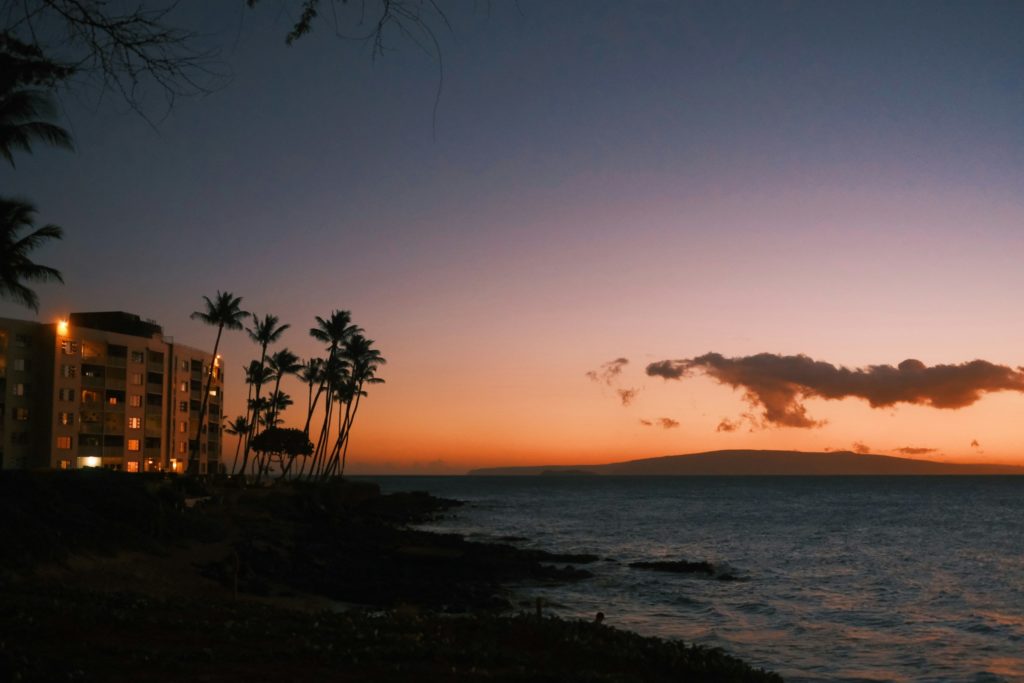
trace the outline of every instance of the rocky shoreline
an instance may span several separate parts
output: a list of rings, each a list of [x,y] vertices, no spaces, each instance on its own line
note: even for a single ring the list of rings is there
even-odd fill
[[[778,681],[778,676],[754,669],[720,651],[649,638],[601,625],[529,614],[511,615],[509,582],[561,582],[585,579],[594,556],[525,551],[502,543],[472,543],[456,535],[425,532],[409,527],[457,507],[460,503],[415,493],[382,495],[375,484],[338,481],[327,484],[251,489],[213,482],[96,472],[3,473],[0,477],[0,513],[6,521],[0,546],[0,586],[5,607],[0,616],[0,678],[7,680],[147,680],[266,681],[320,678],[352,680],[693,680]]]

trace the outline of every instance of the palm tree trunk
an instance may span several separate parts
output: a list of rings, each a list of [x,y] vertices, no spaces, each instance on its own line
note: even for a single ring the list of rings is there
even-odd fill
[[[208,402],[210,388],[211,384],[223,327],[223,323],[218,326],[218,331],[213,351],[212,358],[200,410],[194,447],[190,448],[190,457],[187,470],[187,474],[194,476],[198,474],[200,441]]]
[[[258,424],[259,412],[259,401],[262,385],[262,375],[266,357],[266,343],[261,348],[261,355],[259,375],[257,377],[255,396],[252,410],[253,412],[246,440],[246,443],[241,470],[244,476],[245,467],[249,459],[251,439],[256,435],[256,428]]]
[[[346,422],[345,435],[342,453],[340,476],[343,476],[346,464],[350,433],[359,407],[362,392],[361,388],[363,384],[361,381],[357,388],[355,403],[350,419]]]

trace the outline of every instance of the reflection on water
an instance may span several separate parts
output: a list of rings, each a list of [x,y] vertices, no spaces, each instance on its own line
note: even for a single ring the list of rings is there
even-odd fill
[[[471,502],[436,527],[481,538],[524,536],[523,546],[600,554],[593,579],[565,587],[518,586],[525,595],[545,597],[562,616],[590,619],[599,610],[607,614],[607,623],[644,633],[720,646],[752,662],[779,671],[789,680],[862,680],[979,681],[1024,680],[1024,477],[699,478],[565,477],[552,478],[376,477],[386,490],[418,489]],[[727,582],[694,575],[677,575],[628,568],[628,562],[653,559],[707,560],[744,579]]]

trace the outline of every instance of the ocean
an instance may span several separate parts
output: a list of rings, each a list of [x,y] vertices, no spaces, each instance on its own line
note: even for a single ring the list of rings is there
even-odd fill
[[[370,477],[386,491],[421,490],[469,503],[427,528],[486,541],[516,536],[516,546],[599,555],[603,560],[587,566],[596,576],[567,586],[513,586],[522,601],[542,597],[550,614],[590,620],[601,610],[606,624],[645,634],[715,646],[794,681],[1024,681],[1024,477],[617,477],[593,476],[485,477]],[[729,581],[629,568],[630,561],[681,560],[706,561],[741,580]]]

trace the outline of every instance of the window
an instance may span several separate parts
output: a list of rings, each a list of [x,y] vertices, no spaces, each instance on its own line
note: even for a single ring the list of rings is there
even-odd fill
[[[71,467],[71,461],[68,459],[62,459],[59,463],[59,468],[62,470],[69,470]]]
[[[178,447],[178,453],[181,454],[185,454],[186,452],[186,443],[184,442],[179,442]]]
[[[141,445],[141,441],[138,439],[128,439],[127,444],[128,451],[136,452],[140,451]]]
[[[139,463],[136,461],[130,461],[126,463],[126,471],[131,473],[135,473],[139,472]]]
[[[131,384],[137,386],[141,386],[143,383],[143,374],[138,372],[132,372],[131,375]]]
[[[76,397],[76,390],[69,388],[60,388],[58,391],[58,399],[61,401],[74,401]]]
[[[183,421],[182,420],[179,424],[178,432],[181,433],[186,433],[187,429],[187,422]]]
[[[180,384],[180,391],[185,392],[189,391],[189,383],[186,381],[182,381]]]
[[[88,390],[82,390],[82,403],[91,404],[100,402],[100,396],[98,391]]]
[[[88,364],[83,364],[81,367],[83,377],[94,378],[103,378],[105,374],[104,371],[104,366]]]
[[[29,345],[29,337],[24,334],[15,334],[15,346],[22,348],[27,348]]]
[[[15,420],[20,421],[27,421],[29,418],[29,412],[27,408],[20,407],[13,409],[13,416]]]
[[[127,347],[122,345],[108,344],[107,349],[107,355],[112,358],[127,358]]]
[[[13,395],[20,397],[26,396],[27,392],[27,385],[23,383],[16,383],[13,387]]]
[[[147,449],[159,449],[161,446],[161,439],[158,437],[146,437],[144,441],[144,447]]]
[[[16,371],[27,371],[29,367],[29,364],[27,360],[22,358],[14,359],[13,368]]]
[[[144,363],[144,353],[141,351],[131,351],[131,363]]]
[[[162,405],[162,395],[158,394],[148,393],[146,397],[146,406],[159,407]]]
[[[74,412],[58,412],[58,423],[65,426],[69,426],[74,424]]]
[[[61,367],[61,375],[65,378],[73,378],[77,376],[77,366],[75,365],[63,364]]]
[[[188,412],[188,402],[186,401],[180,401],[179,404],[179,411],[182,412]]]
[[[153,384],[161,384],[163,381],[163,373],[148,372],[147,375],[147,382]]]
[[[77,354],[79,349],[78,342],[73,340],[65,340],[61,342],[61,347],[63,355],[73,356]]]
[[[162,352],[150,351],[148,352],[149,358],[149,362],[162,364],[164,361],[164,355]]]
[[[132,407],[141,407],[142,403],[142,399],[141,395],[133,395],[129,397],[129,405]]]
[[[128,427],[131,429],[141,429],[141,417],[128,417]]]
[[[83,342],[82,347],[82,357],[86,359],[97,358],[102,355],[101,347],[95,342]]]
[[[180,369],[183,371],[189,371],[189,361],[187,360],[180,360]]]
[[[67,450],[71,448],[71,436],[57,436],[57,448],[63,450]],[[66,467],[62,467],[62,469],[67,469]]]

